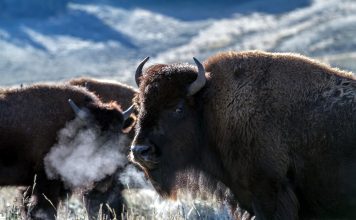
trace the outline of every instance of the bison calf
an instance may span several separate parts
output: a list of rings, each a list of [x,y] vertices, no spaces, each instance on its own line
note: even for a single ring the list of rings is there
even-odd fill
[[[100,133],[99,137],[104,137],[108,139],[125,135],[122,131],[125,120],[131,112],[131,109],[122,113],[119,106],[113,103],[109,104],[104,104],[95,95],[83,88],[68,85],[64,86],[36,85],[21,89],[12,89],[0,90],[0,186],[31,186],[36,175],[36,183],[33,193],[33,198],[35,198],[35,205],[31,207],[31,210],[24,210],[28,215],[29,218],[41,219],[54,219],[56,214],[55,208],[58,204],[70,191],[60,179],[49,179],[46,174],[44,163],[44,158],[51,148],[57,141],[57,133],[70,121],[74,120],[77,115],[86,127],[95,127]]]
[[[136,80],[139,84],[139,93],[135,99],[136,105],[139,111],[135,136],[131,150],[131,159],[141,166],[159,192],[164,195],[175,194],[176,173],[193,168],[201,170],[214,179],[220,180],[231,189],[242,207],[256,215],[257,219],[356,219],[356,78],[350,73],[335,69],[299,55],[272,53],[254,51],[252,52],[233,52],[221,53],[209,58],[204,66],[195,58],[197,67],[185,64],[175,64],[169,65],[159,64],[151,66],[142,75],[142,67],[146,60],[137,69]]]

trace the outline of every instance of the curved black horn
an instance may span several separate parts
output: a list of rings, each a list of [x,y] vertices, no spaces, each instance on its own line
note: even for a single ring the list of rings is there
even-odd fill
[[[123,115],[124,120],[127,120],[131,114],[134,110],[134,105],[131,105],[129,108],[122,113]]]
[[[135,80],[138,87],[140,82],[139,78],[141,77],[142,73],[143,65],[144,67],[145,63],[149,60],[149,57],[146,57],[138,66],[136,70],[135,76]]]
[[[73,100],[69,99],[68,98],[68,102],[71,107],[76,115],[80,118],[83,119],[87,118],[88,114],[87,112],[81,109],[77,106]]]
[[[197,66],[198,70],[198,75],[195,81],[189,85],[188,90],[188,96],[192,96],[205,86],[206,81],[205,72],[204,66],[194,57],[193,58]]]

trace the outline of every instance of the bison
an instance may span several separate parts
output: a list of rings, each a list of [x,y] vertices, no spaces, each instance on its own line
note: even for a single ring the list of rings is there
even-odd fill
[[[95,187],[89,191],[84,192],[84,201],[88,213],[92,218],[96,219],[100,209],[101,204],[102,206],[102,214],[108,216],[112,216],[110,211],[105,204],[107,204],[118,214],[123,211],[124,201],[122,197],[122,191],[124,190],[124,186],[118,180],[118,175],[120,175],[122,168],[120,167],[118,171],[113,175],[107,177],[103,180],[97,183]],[[136,89],[122,83],[116,82],[108,82],[86,77],[81,77],[72,79],[67,82],[68,84],[83,87],[92,92],[99,97],[102,102],[108,103],[115,102],[119,103],[122,108],[129,108],[132,104],[132,100],[136,92]],[[135,116],[135,111],[133,117],[125,121],[128,125],[133,125],[133,121]],[[131,141],[134,135],[133,128],[128,134],[129,141]],[[124,151],[128,155],[130,146],[126,145]]]
[[[113,103],[106,104],[100,101],[98,97],[84,88],[67,85],[43,85],[39,84],[20,89],[6,89],[0,90],[0,186],[30,186],[33,182],[34,176],[36,176],[36,181],[33,192],[33,198],[35,198],[35,205],[28,210],[27,207],[23,207],[23,212],[27,213],[27,217],[31,219],[54,219],[56,214],[56,208],[60,201],[66,197],[70,191],[61,180],[48,178],[44,164],[44,158],[57,141],[57,133],[69,122],[76,118],[82,120],[85,126],[95,127],[100,132],[100,136],[110,138],[126,136],[122,131],[124,129],[125,121],[132,112],[132,107],[123,113],[117,104]]]
[[[75,78],[68,81],[69,84],[84,87],[88,90],[94,93],[99,97],[102,102],[108,103],[114,101],[118,102],[124,108],[129,108],[132,104],[132,100],[134,96],[137,91],[132,87],[122,83],[108,81],[108,82],[95,79],[86,77],[82,77],[78,78]]]
[[[352,73],[339,70],[300,55],[284,53],[272,53],[256,51],[245,52],[223,52],[208,58],[204,65],[194,58],[197,68],[187,64],[158,64],[151,66],[142,74],[142,68],[146,58],[137,69],[136,81],[139,85],[139,92],[134,101],[139,112],[136,124],[136,133],[131,148],[130,159],[142,168],[160,194],[171,196],[176,193],[177,174],[185,170],[194,169],[200,170],[212,178],[221,181],[230,188],[242,208],[247,210],[259,219],[356,219],[356,81]]]

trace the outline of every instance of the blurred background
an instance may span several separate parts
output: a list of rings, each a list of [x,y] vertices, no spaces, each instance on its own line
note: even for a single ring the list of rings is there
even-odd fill
[[[296,52],[329,63],[333,66],[356,72],[356,0],[196,0],[192,1],[186,0],[0,0],[0,86],[15,86],[36,82],[64,80],[78,76],[89,76],[106,79],[113,79],[134,85],[134,72],[139,61],[147,56],[151,57],[150,64],[160,62],[168,63],[177,62],[192,62],[193,55],[202,61],[207,57],[219,51],[257,49],[261,50],[285,52]]]

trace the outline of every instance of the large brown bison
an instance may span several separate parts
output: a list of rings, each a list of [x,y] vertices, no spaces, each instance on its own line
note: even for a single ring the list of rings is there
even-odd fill
[[[121,166],[118,171],[113,175],[107,177],[103,180],[97,183],[93,189],[84,193],[84,200],[87,211],[92,218],[96,219],[101,206],[102,207],[101,211],[103,215],[115,217],[111,215],[111,211],[107,208],[106,204],[119,215],[123,211],[124,201],[122,194],[124,187],[118,177],[122,171]],[[133,88],[125,84],[117,82],[109,82],[86,77],[81,77],[72,79],[66,83],[73,85],[84,87],[95,94],[103,102],[108,103],[115,102],[119,103],[121,107],[125,109],[130,107],[132,104],[132,99],[137,91]],[[131,141],[134,135],[133,128],[128,134],[129,139]],[[129,144],[126,149],[124,149],[125,154],[129,154]],[[133,124],[131,119],[126,120],[127,125]]]
[[[203,171],[212,178],[220,180],[233,191],[241,207],[256,215],[256,219],[356,219],[356,82],[354,76],[350,73],[338,70],[299,55],[252,51],[250,52],[227,52],[218,54],[208,59],[204,66],[195,59],[197,68],[186,64],[175,64],[169,65],[159,64],[149,67],[141,76],[143,63],[137,70],[137,80],[139,84],[139,93],[135,101],[139,112],[136,128],[136,133],[131,149],[131,159],[141,166],[159,192],[164,195],[175,194],[176,174],[184,170],[195,169]]]
[[[24,207],[24,212],[28,214],[27,218],[40,219],[54,219],[56,214],[55,209],[60,201],[65,198],[70,192],[61,180],[48,178],[48,174],[45,169],[44,162],[44,158],[57,141],[57,137],[58,131],[65,127],[67,123],[76,118],[83,122],[84,126],[89,127],[95,127],[99,132],[99,137],[104,137],[108,139],[125,135],[122,131],[126,119],[128,118],[132,108],[124,112],[121,111],[119,106],[114,103],[104,104],[92,93],[83,88],[67,85],[54,86],[44,85],[36,85],[21,89],[8,89],[0,90],[0,186],[29,186],[33,184],[34,178],[36,175],[36,183],[32,192],[35,204],[29,210]]]

